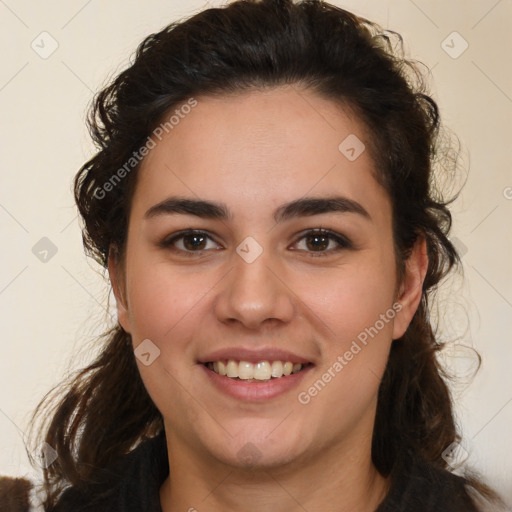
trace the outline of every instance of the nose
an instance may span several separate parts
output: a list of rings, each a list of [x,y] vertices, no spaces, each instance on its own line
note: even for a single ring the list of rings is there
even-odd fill
[[[233,254],[233,263],[234,267],[221,282],[215,304],[215,313],[219,321],[228,324],[238,323],[251,330],[257,330],[268,324],[289,323],[295,312],[295,306],[294,295],[286,279],[284,270],[264,252],[255,260],[249,263],[236,253]]]

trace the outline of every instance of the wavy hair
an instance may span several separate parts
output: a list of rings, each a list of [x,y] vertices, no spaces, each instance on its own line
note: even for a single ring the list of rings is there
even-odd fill
[[[83,223],[83,241],[86,252],[106,268],[112,246],[124,252],[131,201],[139,165],[134,165],[114,187],[104,187],[145,143],[165,116],[194,96],[223,95],[259,88],[299,85],[352,110],[369,131],[369,150],[375,164],[376,178],[385,188],[392,202],[394,240],[398,273],[401,277],[406,259],[419,235],[426,240],[429,262],[420,305],[403,337],[393,341],[385,374],[380,385],[372,446],[372,460],[379,473],[391,476],[401,460],[415,457],[446,468],[442,453],[458,437],[449,390],[436,356],[441,347],[429,318],[429,301],[438,284],[458,263],[457,251],[447,237],[452,223],[448,205],[436,187],[437,178],[454,174],[458,149],[443,137],[438,107],[427,91],[426,79],[417,62],[404,58],[401,37],[349,12],[319,0],[237,0],[224,7],[207,9],[147,37],[139,46],[132,64],[95,96],[88,120],[91,135],[97,147],[97,153],[81,167],[75,179],[75,197]],[[163,429],[163,419],[148,394],[139,375],[129,335],[118,325],[103,335],[103,349],[94,362],[47,395],[35,412],[48,418],[39,435],[60,455],[45,471],[46,507],[51,507],[68,485],[79,486],[109,478],[107,469],[114,460]],[[479,480],[467,480],[484,495],[492,492]]]

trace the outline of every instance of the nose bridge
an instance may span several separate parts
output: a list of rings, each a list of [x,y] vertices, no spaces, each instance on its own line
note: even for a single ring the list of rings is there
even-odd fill
[[[255,243],[254,239],[246,240],[237,247],[236,253],[233,253],[233,267],[223,284],[216,302],[216,313],[219,320],[224,322],[237,320],[248,328],[255,329],[268,319],[273,319],[287,322],[292,318],[294,310],[292,293],[285,285],[277,270],[279,267],[273,259],[271,253]]]

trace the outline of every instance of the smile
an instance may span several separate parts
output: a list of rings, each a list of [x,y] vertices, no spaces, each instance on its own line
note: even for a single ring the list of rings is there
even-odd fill
[[[301,388],[301,382],[310,371],[314,369],[314,364],[305,362],[301,363],[294,363],[290,361],[274,360],[268,359],[253,363],[243,360],[228,359],[224,360],[208,361],[199,365],[213,388],[225,395],[245,402],[262,403]]]
[[[261,361],[254,364],[248,361],[238,361],[231,359],[229,360],[222,360],[205,363],[207,368],[219,375],[234,379],[249,381],[263,382],[289,375],[298,373],[303,369],[305,365],[300,363],[294,363],[290,361],[282,361],[276,360],[271,363],[268,361]]]

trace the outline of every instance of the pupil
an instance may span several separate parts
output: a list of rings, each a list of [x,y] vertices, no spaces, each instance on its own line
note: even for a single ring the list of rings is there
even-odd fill
[[[203,248],[205,237],[201,235],[188,235],[188,236],[184,238],[184,244],[187,249],[198,249]],[[191,239],[194,242],[190,243]]]
[[[318,249],[323,249],[327,248],[328,244],[328,242],[327,237],[326,237],[322,235],[311,235],[308,240],[314,240],[313,244],[310,244],[310,248],[312,247]],[[320,244],[317,243],[321,240]]]

